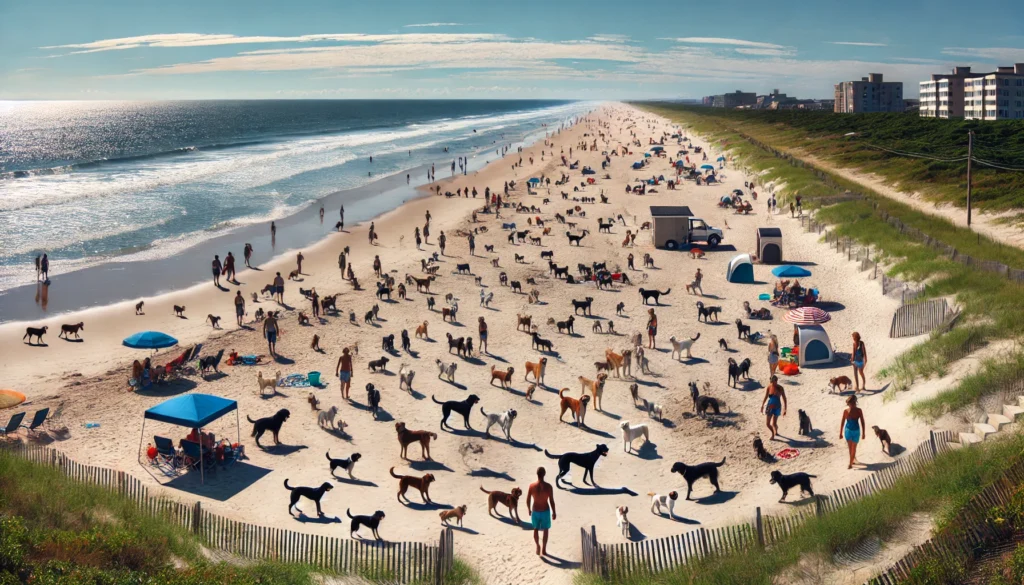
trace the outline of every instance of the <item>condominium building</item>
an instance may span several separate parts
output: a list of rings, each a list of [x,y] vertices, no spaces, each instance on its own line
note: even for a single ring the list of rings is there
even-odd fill
[[[884,82],[882,73],[872,73],[858,81],[845,81],[835,85],[835,101],[834,112],[843,113],[903,112],[905,107],[903,96],[903,82]]]
[[[964,85],[964,115],[965,119],[989,120],[1024,119],[1024,63],[1019,63],[1012,66],[999,66],[996,71],[983,76],[965,80]]]
[[[955,67],[950,74],[933,74],[929,81],[920,82],[920,108],[919,115],[923,117],[944,118],[957,118],[964,117],[965,95],[965,84],[974,79],[984,77],[987,73],[973,73],[970,67]]]
[[[742,106],[749,106],[757,104],[757,98],[756,94],[752,92],[748,93],[737,90],[735,92],[713,96],[713,101],[712,106],[719,108],[734,108]]]

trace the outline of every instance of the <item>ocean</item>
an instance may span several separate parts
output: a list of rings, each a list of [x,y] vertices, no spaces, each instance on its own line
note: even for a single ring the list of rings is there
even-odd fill
[[[0,102],[0,291],[35,281],[34,258],[44,252],[50,255],[53,276],[109,262],[151,261],[167,258],[204,241],[247,226],[286,218],[330,195],[358,189],[384,177],[410,174],[410,187],[426,183],[426,169],[435,164],[437,179],[450,176],[450,163],[459,156],[469,157],[471,171],[497,158],[501,146],[530,143],[594,107],[591,103],[542,101],[423,101],[385,100],[322,101],[290,100],[278,101],[85,102]],[[346,200],[346,224],[372,217],[402,203],[395,197],[364,196],[350,209]],[[339,211],[333,207],[326,212],[331,226]],[[324,234],[308,234],[311,241]]]

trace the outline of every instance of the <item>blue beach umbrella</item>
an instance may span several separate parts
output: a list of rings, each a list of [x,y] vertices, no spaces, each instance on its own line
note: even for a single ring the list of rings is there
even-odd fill
[[[701,169],[713,170],[714,168],[714,166],[709,164],[706,164],[701,166]]]
[[[535,178],[530,178],[528,181],[528,183],[535,184],[539,183],[542,181],[538,178],[534,177]]]
[[[651,154],[649,153],[644,153],[644,157],[647,158],[651,156]]]
[[[783,278],[808,277],[812,274],[810,271],[798,266],[788,265],[784,265],[772,269],[772,274],[777,277]]]
[[[654,146],[649,149],[650,150],[656,152],[658,152],[664,150],[664,147],[660,146]]]
[[[685,161],[680,159],[676,161],[675,166],[680,167],[682,167],[686,165]]]
[[[137,333],[123,340],[123,345],[133,348],[140,349],[159,349],[173,346],[178,344],[178,340],[162,332],[150,331]]]

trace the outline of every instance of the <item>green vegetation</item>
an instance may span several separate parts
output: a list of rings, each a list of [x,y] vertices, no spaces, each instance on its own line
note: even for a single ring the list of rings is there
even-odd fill
[[[721,585],[774,584],[804,556],[831,558],[833,553],[849,548],[871,537],[885,538],[897,532],[904,521],[913,514],[924,512],[932,513],[938,527],[944,526],[974,496],[1016,462],[1024,448],[1024,436],[1012,435],[970,448],[943,453],[916,473],[902,478],[892,488],[878,492],[824,516],[810,519],[784,540],[768,549],[755,549],[701,560],[658,574],[613,575],[606,579],[580,573],[576,580],[577,585],[621,584],[626,585]]]
[[[952,297],[962,309],[962,316],[956,328],[943,335],[936,335],[890,362],[880,373],[892,379],[896,388],[905,389],[917,378],[944,374],[950,362],[993,340],[1019,338],[1024,332],[1024,290],[1011,281],[951,260],[938,250],[915,241],[882,219],[882,213],[898,218],[904,224],[978,259],[995,261],[1017,268],[1024,268],[1024,250],[1002,245],[982,237],[971,231],[872,192],[862,186],[831,175],[827,183],[811,168],[792,165],[748,141],[745,136],[775,145],[780,130],[769,124],[763,113],[650,105],[648,109],[684,124],[700,134],[714,138],[722,148],[729,148],[747,168],[764,173],[762,181],[785,183],[787,192],[799,192],[809,208],[816,206],[815,200],[839,196],[848,190],[866,194],[866,198],[820,207],[815,218],[831,225],[835,233],[872,247],[879,261],[887,265],[889,276],[926,283],[925,298]],[[846,116],[801,112],[793,113],[779,112],[780,120],[808,114],[826,124],[861,124],[853,129],[838,126],[836,131],[860,131],[871,125],[907,120],[912,128],[915,123],[910,117],[884,116],[882,121],[872,122],[873,116]],[[932,407],[915,410],[915,414],[931,416],[945,408],[966,405],[982,396],[967,382],[944,393],[945,406],[938,409]],[[787,133],[810,132],[803,127],[785,126]],[[827,118],[868,120],[827,122]]]
[[[974,404],[983,397],[1004,390],[1022,394],[1021,381],[1024,377],[1024,355],[1016,353],[1005,357],[986,360],[979,371],[961,379],[956,387],[943,391],[933,397],[916,401],[910,406],[910,411],[913,415],[932,420],[942,415]],[[1015,398],[1012,402],[1016,404]]]
[[[105,489],[75,482],[57,470],[29,462],[0,449],[0,585],[27,583],[43,585],[136,585],[143,582],[152,585],[233,585],[279,584],[298,585],[319,583],[317,576],[325,571],[302,565],[270,562],[242,562],[235,564],[211,561],[204,557],[201,544],[191,533],[170,523],[141,513],[131,501]],[[445,582],[453,585],[482,583],[475,571],[458,559]]]

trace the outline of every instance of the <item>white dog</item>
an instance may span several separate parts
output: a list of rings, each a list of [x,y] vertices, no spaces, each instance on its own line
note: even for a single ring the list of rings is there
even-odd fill
[[[509,409],[505,412],[488,414],[481,406],[480,410],[487,421],[485,432],[489,438],[489,429],[494,425],[498,425],[503,432],[508,441],[512,442],[510,434],[511,428],[514,421],[517,416],[517,411],[514,409]]]
[[[663,417],[663,406],[652,401],[648,401],[647,399],[642,399],[644,404],[644,408],[647,412],[650,417],[655,418],[660,421]]]
[[[630,536],[630,523],[628,519],[628,507],[624,506],[616,507],[616,522],[621,531],[623,537],[628,539]]]
[[[264,389],[268,387],[272,389],[276,388],[281,378],[281,372],[277,371],[274,378],[265,378],[262,376],[262,372],[258,372],[258,377],[259,391],[262,396]]]
[[[416,372],[408,368],[408,364],[402,363],[399,373],[400,381],[400,388],[412,393],[412,383]]]
[[[319,412],[318,417],[318,425],[321,427],[325,427],[333,429],[337,428],[335,425],[335,419],[338,412],[337,406],[331,406],[329,409]],[[346,425],[342,422],[342,429]]]
[[[673,491],[666,495],[656,494],[652,492],[648,493],[647,495],[652,497],[652,504],[651,511],[655,514],[660,515],[663,507],[667,509],[670,517],[674,517],[674,506],[679,494]]]
[[[446,377],[449,382],[454,383],[454,378],[457,367],[457,363],[446,364],[439,359],[436,359],[436,363],[439,370],[438,378]]]
[[[692,358],[691,351],[692,345],[701,337],[699,332],[692,338],[689,339],[677,340],[673,335],[669,340],[673,348],[671,356],[674,359],[682,360],[682,353],[685,349],[687,359]]]
[[[632,448],[632,441],[642,436],[648,442],[650,441],[649,436],[649,430],[647,424],[630,425],[629,421],[622,421],[619,426],[622,431],[624,451],[629,452]]]

